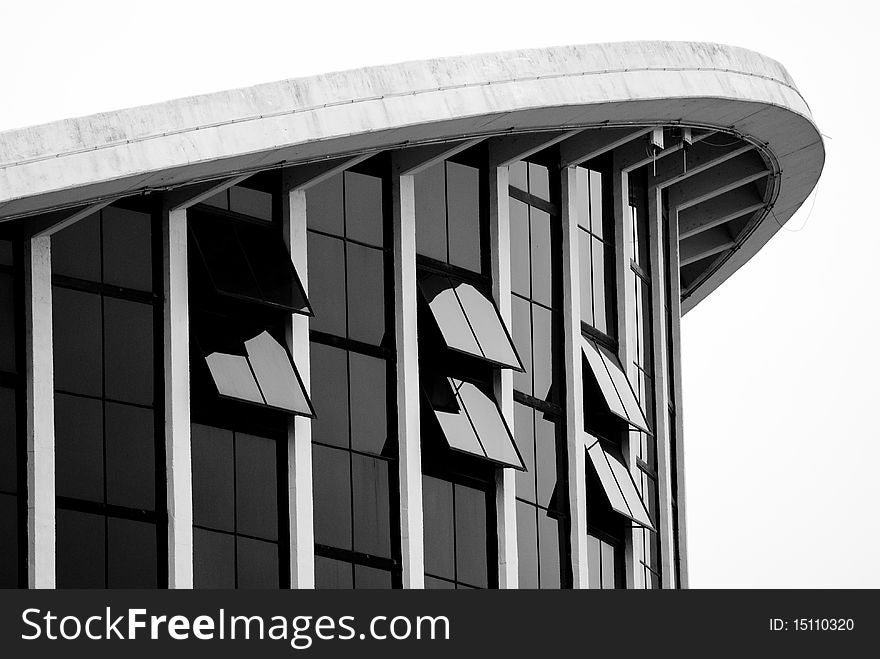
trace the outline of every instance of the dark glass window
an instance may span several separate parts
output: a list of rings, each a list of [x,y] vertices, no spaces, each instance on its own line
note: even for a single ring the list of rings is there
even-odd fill
[[[252,221],[256,220],[271,222],[273,218],[273,197],[270,191],[248,186],[254,185],[254,178],[241,184],[233,186],[204,201],[203,204],[229,212],[237,216],[245,216]]]
[[[15,296],[15,279],[12,273],[0,269],[0,371],[12,373],[16,372],[16,354],[17,346],[15,324],[18,315],[15,312],[16,303]]]
[[[580,295],[581,317],[582,322],[605,335],[614,338],[616,331],[616,297],[614,264],[615,260],[613,213],[613,196],[611,192],[611,177],[607,159],[600,159],[586,167],[576,167],[576,197],[579,231]]]
[[[192,449],[194,545],[194,585],[198,588],[230,587],[245,588],[277,588],[281,586],[280,560],[287,553],[278,547],[283,544],[279,528],[287,528],[287,521],[279,519],[287,508],[278,502],[286,495],[285,478],[279,479],[279,474],[286,473],[286,441],[257,435],[193,423],[191,435]]]
[[[57,583],[59,587],[158,587],[165,581],[165,505],[164,478],[157,482],[164,469],[163,419],[161,405],[154,392],[157,357],[162,354],[161,332],[155,333],[162,302],[154,284],[161,260],[157,226],[147,205],[128,201],[112,206],[57,233],[52,240],[53,278],[53,325],[55,386],[57,546]]]
[[[588,533],[588,543],[589,589],[607,589],[624,588],[622,549],[619,544],[609,539],[603,539]]]

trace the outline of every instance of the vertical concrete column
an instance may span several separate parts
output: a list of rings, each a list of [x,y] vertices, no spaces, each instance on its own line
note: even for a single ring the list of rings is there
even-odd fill
[[[656,442],[659,513],[656,522],[660,544],[661,566],[661,587],[674,589],[673,540],[671,497],[671,459],[669,443],[670,436],[668,411],[669,399],[669,364],[667,356],[667,337],[666,308],[667,270],[663,232],[662,189],[653,186],[649,190],[649,249],[652,268],[652,297],[650,310],[652,321],[653,360],[655,403],[656,414],[654,432]]]
[[[414,175],[401,173],[400,165],[396,161],[393,174],[393,237],[395,336],[397,350],[396,377],[400,503],[400,518],[403,588],[424,589],[424,547],[420,426],[420,394],[418,356],[415,200]]]
[[[29,588],[55,588],[55,452],[51,264],[50,236],[40,235],[29,239],[26,244],[25,271],[27,450],[27,556]]]
[[[168,588],[183,589],[193,588],[193,529],[190,406],[189,325],[187,254],[187,210],[179,207],[166,211],[163,215],[164,315],[165,438],[168,524]]]
[[[587,549],[586,454],[584,439],[584,415],[581,338],[580,276],[576,167],[564,167],[561,172],[563,321],[564,339],[565,418],[569,490],[568,494],[571,523],[570,541],[573,583],[573,588],[589,588]]]
[[[308,589],[315,587],[314,561],[313,486],[311,430],[311,418],[295,416],[288,423],[288,480],[290,567],[291,588]],[[307,224],[306,192],[303,188],[296,189],[290,188],[283,195],[283,225],[284,239],[304,289],[308,293]],[[310,391],[310,364],[309,317],[299,314],[292,314],[286,325],[285,331],[287,344],[301,377],[306,391]]]
[[[489,174],[490,246],[493,294],[503,321],[509,328],[512,322],[509,206],[508,192],[509,184],[509,168],[505,166],[491,166]],[[499,589],[513,589],[518,587],[518,561],[516,519],[515,474],[513,468],[498,468],[496,472],[496,510],[499,570],[498,577]],[[500,369],[495,373],[494,386],[496,399],[510,428],[514,429],[513,373],[508,369]]]

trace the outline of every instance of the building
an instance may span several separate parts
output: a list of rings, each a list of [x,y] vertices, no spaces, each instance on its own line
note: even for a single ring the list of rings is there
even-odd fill
[[[714,44],[644,42],[543,49],[408,63],[285,81],[0,133],[0,585],[17,587],[135,587],[674,588],[687,586],[679,320],[761,248],[801,205],[816,183],[824,162],[823,143],[806,104],[783,66],[756,53]]]

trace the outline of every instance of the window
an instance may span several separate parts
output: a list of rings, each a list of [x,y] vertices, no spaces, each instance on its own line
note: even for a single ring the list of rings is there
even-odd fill
[[[601,483],[609,503],[614,511],[628,518],[636,524],[652,531],[655,530],[647,509],[641,498],[629,469],[617,458],[604,449],[599,440],[588,436],[587,452],[594,469]]]
[[[57,233],[52,240],[56,453],[56,571],[58,587],[156,587],[165,583],[165,540],[164,465],[161,400],[157,400],[155,382],[161,371],[155,361],[162,355],[161,300],[153,280],[161,270],[156,226],[147,206],[111,206]]]
[[[582,353],[600,389],[609,411],[637,429],[649,433],[647,421],[630,383],[622,369],[618,360],[605,348],[594,341],[582,336],[581,341]]]
[[[590,589],[612,589],[625,587],[623,552],[621,544],[613,539],[600,534],[588,534],[587,539],[588,564],[589,568],[589,581],[588,585]]]
[[[391,244],[388,162],[380,158],[368,162],[306,190],[309,262],[309,288],[316,315],[311,322],[311,391],[316,417],[312,423],[315,538],[315,575],[317,588],[401,588],[394,367],[393,307],[390,289],[391,265]]]

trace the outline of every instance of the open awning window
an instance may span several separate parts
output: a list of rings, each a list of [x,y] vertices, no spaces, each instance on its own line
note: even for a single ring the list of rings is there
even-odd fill
[[[448,348],[453,350],[484,359],[492,364],[521,371],[523,367],[513,345],[510,335],[494,303],[470,283],[457,282],[446,276],[430,274],[419,276],[419,288],[427,303]]]
[[[581,342],[582,350],[584,357],[596,379],[610,412],[627,422],[631,426],[644,432],[651,433],[644,413],[637,399],[633,389],[617,358],[606,349],[587,337],[581,336]]]
[[[218,333],[215,328],[209,331],[202,328],[199,342],[203,349],[203,355],[212,379],[221,397],[262,405],[299,415],[314,417],[313,409],[298,372],[287,350],[267,331],[263,331],[245,340],[226,340],[222,346],[218,346],[216,339]],[[204,340],[208,332],[214,336]]]
[[[438,383],[438,391],[432,391],[428,398],[448,444],[451,449],[483,458],[498,464],[525,471],[525,467],[510,430],[496,402],[471,383],[449,378],[443,383]]]
[[[221,295],[262,304],[299,314],[312,315],[312,311],[303,287],[288,252],[279,236],[269,228],[257,224],[214,217],[208,212],[193,210],[190,214],[191,235],[214,289]]]
[[[638,492],[635,482],[628,468],[619,460],[605,450],[597,439],[587,435],[587,452],[612,509],[642,527],[656,531],[646,507]]]

